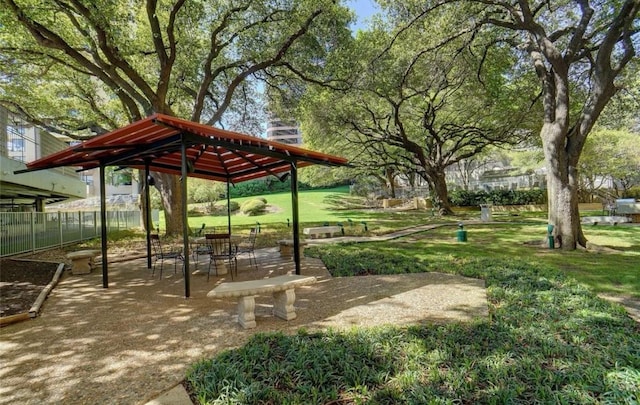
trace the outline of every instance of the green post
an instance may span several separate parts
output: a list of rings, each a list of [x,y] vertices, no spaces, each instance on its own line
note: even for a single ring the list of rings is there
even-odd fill
[[[549,249],[554,249],[555,247],[555,242],[553,234],[554,225],[550,224],[548,224],[547,230],[548,236],[547,234],[548,239],[548,243]]]
[[[460,242],[466,242],[467,240],[467,232],[468,231],[464,230],[463,225],[461,222],[458,226],[459,228],[457,231],[457,241]]]

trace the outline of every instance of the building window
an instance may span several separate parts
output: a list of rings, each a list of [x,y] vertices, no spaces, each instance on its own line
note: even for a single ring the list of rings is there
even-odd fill
[[[24,152],[25,148],[25,143],[24,139],[20,138],[13,138],[15,139],[10,139],[7,143],[7,147],[8,151],[13,152]]]
[[[93,184],[93,176],[91,175],[82,175],[82,181],[87,185],[92,186]]]

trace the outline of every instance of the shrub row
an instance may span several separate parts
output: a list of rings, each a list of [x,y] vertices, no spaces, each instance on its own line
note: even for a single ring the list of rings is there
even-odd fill
[[[283,182],[279,181],[275,176],[269,176],[268,178],[252,180],[237,184],[229,190],[231,198],[245,197],[264,194],[288,191],[291,189],[290,179],[288,179]],[[312,187],[305,183],[298,181],[298,190],[304,190],[311,189]]]
[[[536,189],[531,190],[493,190],[488,192],[484,191],[471,191],[461,190],[451,191],[449,194],[451,204],[455,206],[477,206],[485,204],[502,205],[513,205],[544,204],[546,201],[546,190]]]
[[[635,186],[625,191],[622,198],[635,198],[636,200],[640,199],[640,186]]]

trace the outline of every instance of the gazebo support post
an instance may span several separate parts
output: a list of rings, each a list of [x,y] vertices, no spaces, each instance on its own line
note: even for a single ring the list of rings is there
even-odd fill
[[[186,149],[187,149],[186,143],[183,137],[181,145],[181,183],[182,205],[183,229],[183,246],[184,268],[185,298],[190,298],[190,281],[189,248],[189,232],[187,198],[187,183],[188,173]]]
[[[295,161],[291,163],[291,186],[292,206],[293,228],[293,254],[295,266],[295,275],[301,275],[301,260],[300,255],[299,222],[298,197],[297,170],[297,164]]]
[[[231,221],[230,217],[231,213],[230,206],[230,181],[228,177],[227,179],[226,186],[227,204],[228,224],[228,234],[231,235]]]
[[[105,165],[101,163],[99,168],[100,178],[100,206],[101,214],[100,212],[101,224],[101,240],[102,262],[103,288],[108,288],[108,273],[107,240],[107,228],[106,205]]]
[[[145,161],[144,178],[144,189],[145,209],[143,215],[145,215],[146,221],[146,232],[147,264],[147,268],[151,270],[152,264],[151,239],[150,237],[151,233],[152,226],[153,228],[152,222],[150,202],[150,191],[149,189],[150,185],[149,179],[150,173],[148,160]]]

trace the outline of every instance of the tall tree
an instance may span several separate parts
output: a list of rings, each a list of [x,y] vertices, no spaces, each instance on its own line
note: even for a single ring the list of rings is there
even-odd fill
[[[350,16],[349,11],[330,0],[257,1],[111,0],[96,2],[88,0],[0,0],[0,67],[3,73],[0,79],[0,103],[36,124],[56,132],[79,138],[106,131],[155,113],[165,113],[212,125],[220,125],[241,121],[253,114],[246,107],[255,97],[256,81],[268,79],[267,72],[284,70],[303,71],[321,62],[332,42],[350,34],[347,27]],[[154,175],[165,209],[168,234],[182,231],[181,191],[176,177],[158,173]]]
[[[624,197],[628,190],[635,186],[640,186],[640,134],[624,131],[608,130],[600,128],[593,131],[593,132],[586,142],[579,165],[580,171],[580,191],[590,196],[596,194],[609,199]]]
[[[553,225],[557,245],[570,250],[587,244],[581,228],[578,208],[579,160],[587,137],[604,108],[619,88],[617,82],[628,65],[634,61],[638,42],[640,0],[608,1],[568,0],[553,1],[533,0],[506,1],[502,0],[472,0],[464,3],[474,5],[473,14],[461,19],[460,31],[482,31],[487,29],[500,36],[490,44],[501,47],[510,46],[514,51],[526,53],[521,60],[527,60],[538,79],[543,107],[541,137],[546,162],[549,209],[549,223]],[[441,13],[440,8],[450,6],[459,10],[460,2],[456,0],[445,0],[438,3],[430,3],[413,17],[406,27],[412,26],[432,13]]]
[[[446,169],[481,152],[487,146],[515,141],[523,133],[516,130],[526,106],[519,105],[519,92],[515,84],[503,75],[502,69],[511,64],[507,53],[495,52],[487,56],[493,64],[494,71],[485,71],[480,78],[476,74],[481,55],[469,46],[470,34],[454,39],[447,38],[434,32],[425,37],[431,26],[449,27],[450,14],[434,16],[398,33],[393,27],[358,33],[351,54],[340,56],[353,63],[347,69],[351,86],[348,92],[339,92],[324,88],[311,93],[304,104],[306,134],[314,143],[333,134],[331,145],[354,151],[350,160],[361,168],[371,168],[373,174],[400,172],[419,175],[431,188],[433,202],[442,214],[452,214],[445,175]]]

